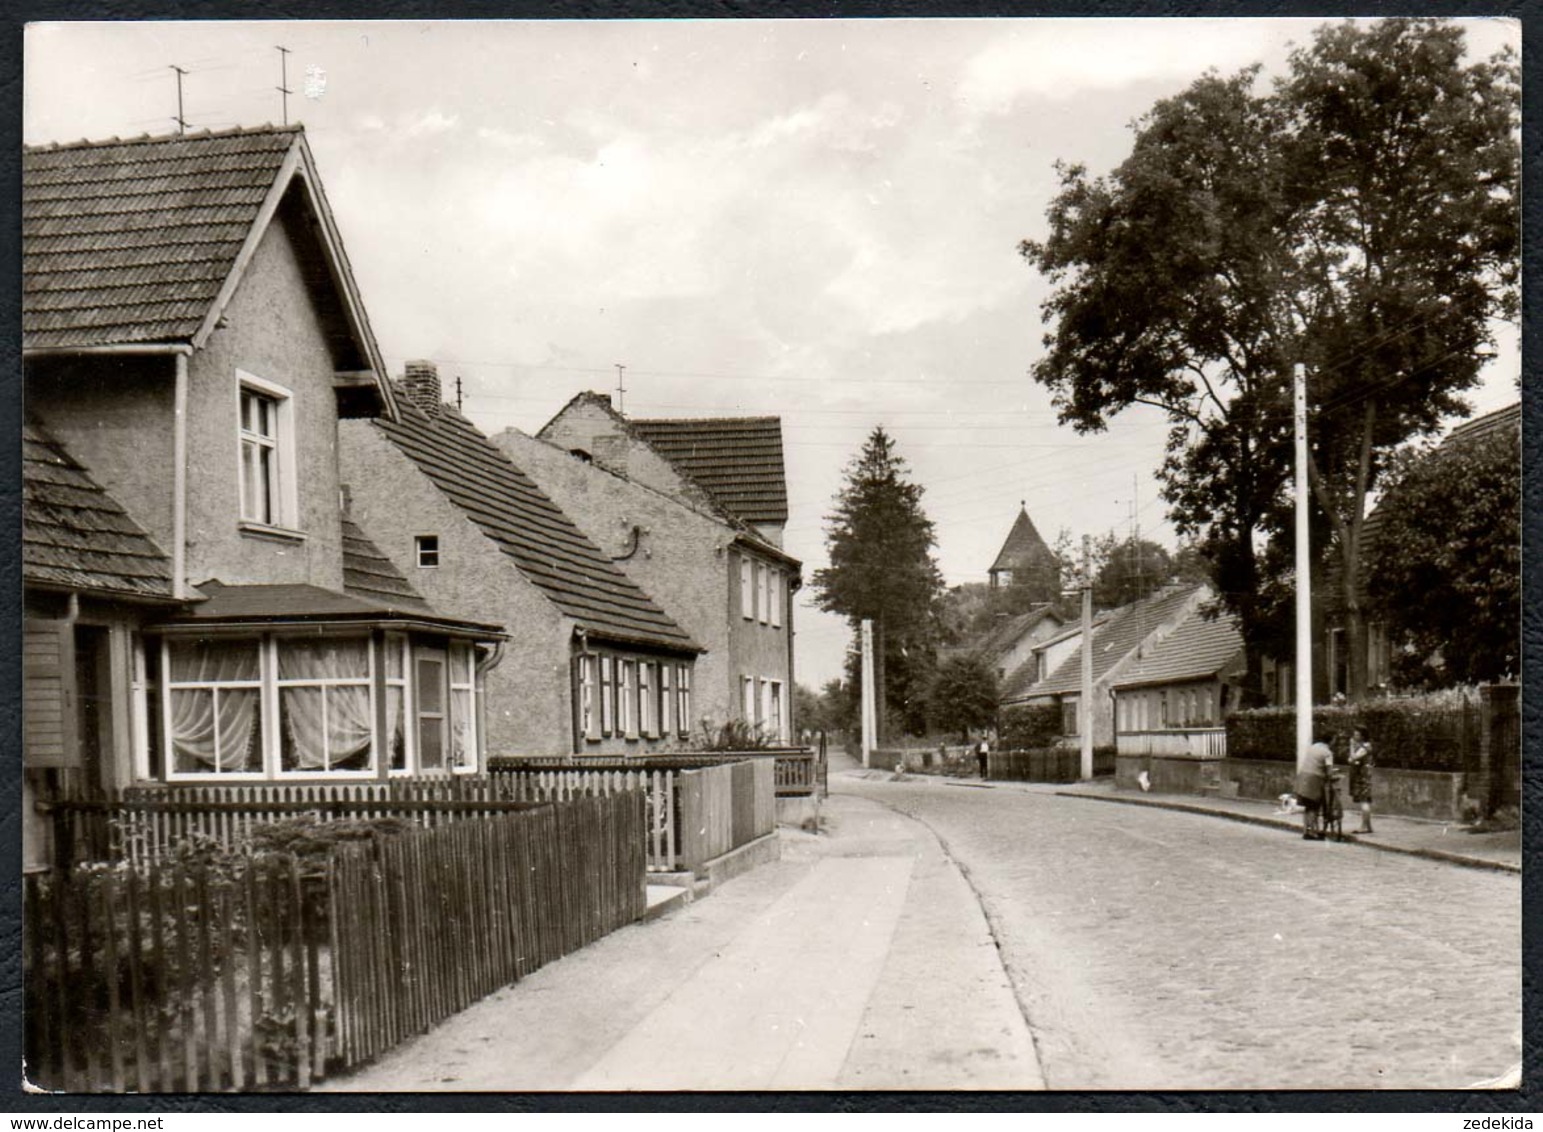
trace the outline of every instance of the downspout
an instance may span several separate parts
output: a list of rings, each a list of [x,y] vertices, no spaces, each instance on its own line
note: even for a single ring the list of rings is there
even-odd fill
[[[189,350],[176,352],[175,359],[173,485],[173,530],[172,547],[173,597],[185,600],[186,594],[187,428],[188,374]]]

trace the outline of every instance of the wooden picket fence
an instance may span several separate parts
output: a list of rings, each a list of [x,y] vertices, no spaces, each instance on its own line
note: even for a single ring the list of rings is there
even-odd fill
[[[373,841],[336,846],[324,859],[271,855],[228,858],[220,865],[152,863],[32,875],[24,879],[25,1053],[28,1081],[48,1090],[166,1092],[304,1088],[325,1074],[359,1064],[544,964],[638,918],[646,908],[643,797],[636,790],[530,807]]]
[[[295,858],[251,859],[238,875],[223,875],[198,867],[97,870],[27,876],[24,883],[24,1024],[27,1080],[41,1089],[68,1091],[187,1092],[304,1087],[322,1071],[325,1017],[321,1009],[321,960],[318,934],[308,925],[301,875]]]

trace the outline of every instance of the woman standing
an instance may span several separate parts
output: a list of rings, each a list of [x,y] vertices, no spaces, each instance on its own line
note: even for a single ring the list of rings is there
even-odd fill
[[[1358,833],[1373,833],[1371,817],[1372,803],[1372,768],[1374,764],[1371,745],[1364,727],[1356,727],[1352,732],[1348,757],[1350,776],[1349,786],[1352,800],[1360,805],[1361,823]]]
[[[1325,840],[1321,813],[1325,798],[1326,780],[1333,763],[1333,754],[1330,745],[1321,738],[1311,744],[1298,762],[1295,793],[1304,810],[1304,840]]]

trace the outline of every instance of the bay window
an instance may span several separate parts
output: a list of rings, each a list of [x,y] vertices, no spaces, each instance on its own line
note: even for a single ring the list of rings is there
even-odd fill
[[[636,691],[634,681],[634,672],[637,662],[630,660],[619,660],[617,688],[618,702],[618,733],[629,739],[636,739],[638,735],[635,724],[635,702]]]
[[[591,742],[600,739],[598,703],[598,672],[599,656],[586,655],[578,658],[579,674],[579,729],[582,737]]]
[[[371,771],[374,730],[369,639],[322,639],[275,641],[278,666],[277,677],[280,739],[280,772]]]
[[[672,688],[672,666],[662,662],[659,666],[660,682],[660,734],[666,737],[670,735],[674,727],[673,717],[675,704]]]
[[[295,637],[276,632],[244,637],[166,637],[144,652],[141,707],[135,730],[142,744],[140,772],[171,781],[343,777],[366,779],[399,774],[474,771],[480,766],[476,648],[466,641],[415,640],[401,633]]]
[[[691,668],[684,664],[677,667],[678,726],[680,737],[689,736],[691,724]]]

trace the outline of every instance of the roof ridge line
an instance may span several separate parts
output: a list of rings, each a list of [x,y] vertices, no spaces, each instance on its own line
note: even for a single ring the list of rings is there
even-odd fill
[[[304,132],[304,124],[298,123],[279,125],[268,123],[258,126],[238,126],[219,130],[207,129],[186,133],[152,135],[148,133],[126,138],[114,136],[106,139],[81,139],[71,142],[52,142],[23,145],[24,154],[46,153],[89,148],[156,143],[172,141],[195,141],[238,136]]]

